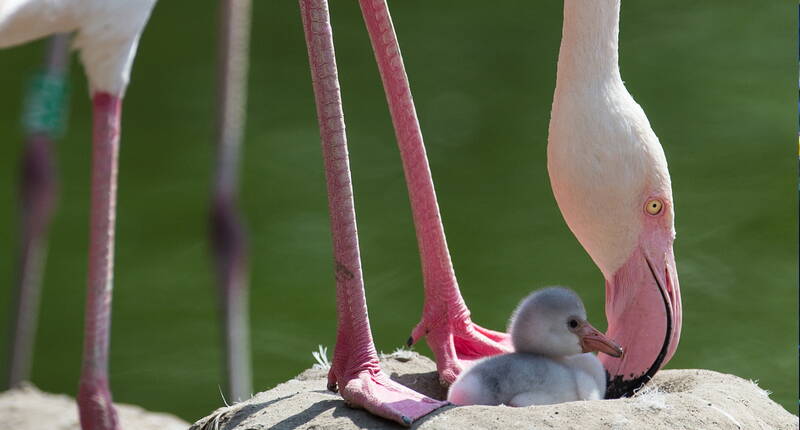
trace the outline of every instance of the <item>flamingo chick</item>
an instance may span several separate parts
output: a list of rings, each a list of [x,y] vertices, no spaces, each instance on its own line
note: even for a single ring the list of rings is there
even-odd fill
[[[551,404],[571,401],[603,399],[606,388],[606,375],[602,364],[592,351],[598,351],[620,358],[624,353],[619,346],[588,323],[584,306],[578,295],[568,288],[550,287],[532,293],[522,301],[512,315],[508,330],[516,352],[492,357],[481,361],[460,375],[449,390],[448,401],[458,405],[492,405],[525,406]]]

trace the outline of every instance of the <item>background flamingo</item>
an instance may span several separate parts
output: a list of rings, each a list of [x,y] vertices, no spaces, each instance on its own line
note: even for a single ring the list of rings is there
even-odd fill
[[[68,34],[58,34],[49,40],[43,68],[32,79],[26,97],[23,119],[26,135],[25,147],[21,161],[18,197],[19,203],[17,272],[14,281],[14,295],[9,313],[12,317],[7,354],[8,360],[7,384],[9,388],[29,379],[33,360],[33,349],[39,314],[42,274],[47,252],[47,234],[57,200],[58,190],[55,167],[55,141],[64,131],[68,98],[67,84],[69,68]]]
[[[33,0],[2,4],[0,11],[0,47],[8,47],[58,32],[77,31],[76,42],[87,74],[93,103],[94,117],[92,156],[91,205],[89,249],[88,288],[86,306],[83,362],[78,395],[81,422],[84,429],[118,429],[118,419],[112,404],[108,383],[108,356],[110,332],[111,295],[113,279],[117,173],[122,100],[129,80],[130,71],[140,35],[154,5],[154,0],[131,3],[119,2],[45,2]]]
[[[218,272],[218,286],[226,366],[227,394],[232,399],[244,399],[252,393],[250,359],[248,314],[247,250],[244,228],[236,206],[239,155],[245,118],[249,35],[250,2],[243,1],[221,1],[220,6],[218,56],[218,101],[217,138],[218,152],[210,218],[212,243]],[[47,247],[47,233],[56,198],[57,186],[53,152],[54,138],[63,131],[67,98],[66,80],[70,59],[69,46],[70,34],[53,35],[48,47],[44,70],[35,76],[27,97],[23,121],[27,136],[22,162],[19,197],[21,203],[18,264],[15,291],[10,312],[13,316],[8,349],[8,386],[14,386],[30,378],[41,288],[41,279]]]
[[[248,399],[252,393],[252,379],[249,316],[249,269],[246,230],[238,207],[238,188],[240,156],[246,117],[251,5],[250,0],[224,0],[220,2],[219,17],[217,91],[217,150],[210,216],[210,233],[217,273],[217,285],[221,312],[223,346],[228,397],[234,401]]]

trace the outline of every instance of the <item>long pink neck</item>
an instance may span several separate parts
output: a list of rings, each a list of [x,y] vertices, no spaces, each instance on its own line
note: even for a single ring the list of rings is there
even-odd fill
[[[422,135],[398,43],[385,0],[359,0],[380,71],[401,155],[409,193],[420,253],[427,298],[442,296],[437,302],[453,304],[458,309],[450,309],[448,313],[469,313],[460,294],[448,249]]]
[[[337,308],[339,321],[335,361],[345,360],[355,363],[369,363],[375,372],[380,370],[370,331],[361,265],[344,119],[333,44],[332,30],[328,19],[327,2],[318,0],[301,0],[300,4],[308,50],[325,166],[337,285]],[[350,365],[340,370],[355,369]]]

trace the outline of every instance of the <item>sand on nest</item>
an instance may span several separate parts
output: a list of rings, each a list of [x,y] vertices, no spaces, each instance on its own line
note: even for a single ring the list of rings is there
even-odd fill
[[[768,393],[752,382],[735,376],[707,370],[666,370],[658,373],[648,386],[632,398],[612,400],[586,401],[520,408],[493,406],[444,407],[415,422],[412,428],[429,429],[663,429],[798,429],[798,418],[770,399]],[[326,370],[313,368],[270,390],[258,394],[249,400],[222,408],[195,423],[190,430],[333,429],[395,429],[403,427],[360,410],[348,407],[338,394],[326,390]],[[393,379],[422,393],[442,400],[447,391],[439,385],[434,363],[428,358],[406,351],[382,357],[382,367]]]
[[[64,394],[54,394],[42,392],[30,384],[25,384],[20,387],[0,393],[0,429],[19,430],[80,430],[77,405],[74,399]],[[115,404],[120,419],[121,427],[126,430],[186,430],[190,424],[170,414],[149,412],[137,406],[124,404]]]

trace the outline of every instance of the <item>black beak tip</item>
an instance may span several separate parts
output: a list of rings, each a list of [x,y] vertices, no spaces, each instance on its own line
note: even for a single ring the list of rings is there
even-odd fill
[[[648,382],[649,382],[651,378],[645,374],[633,379],[623,379],[623,375],[616,375],[612,378],[606,371],[607,389],[606,387],[605,399],[615,399],[633,396],[636,392]]]

